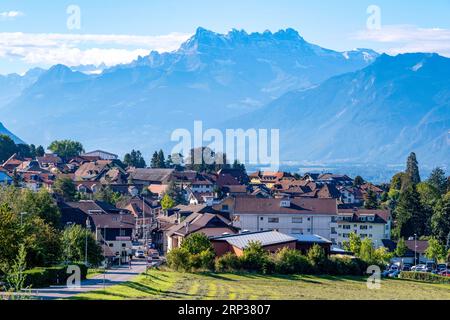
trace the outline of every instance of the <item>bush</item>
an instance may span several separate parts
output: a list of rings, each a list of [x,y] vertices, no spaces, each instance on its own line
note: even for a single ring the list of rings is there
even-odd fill
[[[190,235],[181,243],[181,248],[186,249],[189,253],[194,254],[199,254],[207,250],[213,250],[212,244],[211,243],[209,239],[205,234],[201,233],[194,233]]]
[[[24,272],[25,276],[26,276],[24,285],[25,287],[40,288],[47,287],[53,285],[64,285],[71,274],[67,274],[68,266],[53,266],[55,267],[39,268],[35,268]],[[86,279],[88,268],[83,264],[73,264],[80,268],[81,274],[81,280]]]
[[[365,274],[368,266],[365,262],[358,258],[354,258],[345,256],[343,257],[331,257],[329,261],[328,268],[328,273],[331,275],[348,275],[361,276]]]
[[[189,268],[192,270],[212,270],[214,269],[214,265],[215,253],[211,250],[208,249],[203,251],[198,254],[190,254],[189,261]]]
[[[218,257],[215,262],[215,268],[217,272],[236,272],[240,270],[242,266],[241,265],[241,260],[235,254],[231,253],[227,253],[221,257]]]
[[[167,263],[170,268],[177,271],[189,271],[190,269],[190,254],[186,249],[182,248],[175,248],[177,249],[172,249],[167,255]]]
[[[312,267],[308,261],[309,260],[298,251],[292,249],[284,248],[277,252],[275,258],[276,268],[276,272],[282,274],[307,274],[311,272]]]
[[[244,250],[243,255],[241,258],[243,268],[248,271],[263,272],[267,271],[270,267],[269,257],[269,253],[263,248],[259,242],[250,242],[248,246]]]
[[[326,274],[327,272],[330,267],[328,258],[323,248],[316,244],[308,251],[307,256],[308,261],[311,265],[313,269],[313,272],[317,274]]]
[[[430,273],[420,272],[401,272],[400,277],[402,279],[406,279],[410,280],[427,282],[431,283],[450,284],[450,278]]]

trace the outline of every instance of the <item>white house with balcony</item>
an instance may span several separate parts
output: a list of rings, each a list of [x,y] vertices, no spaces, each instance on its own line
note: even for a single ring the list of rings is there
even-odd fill
[[[350,234],[354,233],[361,237],[362,239],[367,238],[371,239],[376,248],[383,246],[382,240],[389,239],[391,238],[391,234],[392,220],[390,210],[370,210],[354,208],[355,209],[338,209],[338,218],[337,222],[338,226],[338,237],[337,244],[342,247],[343,243],[349,240]]]
[[[285,234],[294,236],[303,235],[318,235],[332,241],[332,243],[337,244],[337,203],[336,199],[297,198],[289,199],[270,199],[251,197],[235,197],[234,204],[231,215],[232,220],[235,227],[252,232],[275,230]]]

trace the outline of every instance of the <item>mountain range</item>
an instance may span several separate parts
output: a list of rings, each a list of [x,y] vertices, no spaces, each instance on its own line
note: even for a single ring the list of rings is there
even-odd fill
[[[0,107],[2,119],[13,130],[32,143],[48,145],[51,140],[69,138],[83,142],[86,148],[103,148],[122,154],[135,147],[147,154],[162,146],[169,148],[170,133],[177,128],[192,129],[194,120],[202,120],[205,127],[234,128],[280,128],[282,160],[325,162],[399,163],[409,151],[418,151],[420,160],[429,165],[450,165],[448,132],[450,115],[449,59],[432,54],[415,54],[392,57],[367,49],[339,52],[319,47],[306,41],[293,28],[276,32],[250,33],[234,30],[225,35],[199,28],[193,36],[174,52],[164,53],[153,52],[130,63],[109,68],[98,74],[79,71],[92,70],[92,66],[76,68],[58,65],[38,74],[35,79],[21,77],[25,84],[8,96],[0,89]]]
[[[26,143],[12,133],[6,128],[4,126],[0,121],[0,135],[5,135],[12,139],[16,144],[24,144]]]

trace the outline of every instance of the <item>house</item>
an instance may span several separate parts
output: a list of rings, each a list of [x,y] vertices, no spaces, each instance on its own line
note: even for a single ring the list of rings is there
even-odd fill
[[[219,213],[214,212],[211,208],[206,208],[200,212],[194,212],[179,224],[172,227],[167,234],[168,251],[180,247],[184,239],[190,235],[196,233],[201,233],[211,238],[214,237],[226,234],[238,234],[238,229],[232,226],[231,221],[226,218]]]
[[[370,210],[355,208],[350,209],[338,209],[338,239],[337,244],[342,247],[343,243],[349,240],[350,233],[355,233],[362,238],[367,238],[371,239],[375,246],[378,247],[383,246],[383,239],[390,239],[391,235],[392,219],[391,214],[389,210]]]
[[[114,154],[101,150],[96,150],[94,151],[88,152],[81,155],[81,157],[97,157],[101,159],[102,160],[116,160],[118,159],[118,155]]]
[[[128,181],[127,174],[124,169],[120,166],[119,162],[112,160],[97,160],[99,161],[87,162],[82,164],[76,171],[74,175],[75,181],[94,181],[98,182],[102,184],[127,184]]]
[[[294,237],[297,239],[296,248],[299,252],[300,250],[303,255],[306,255],[311,248],[315,245],[319,246],[324,250],[327,255],[330,255],[332,251],[332,242],[329,240],[323,237],[316,235],[295,235]]]
[[[54,183],[56,179],[56,175],[49,172],[31,171],[19,172],[20,178],[20,182],[21,186],[36,192],[43,188],[49,191],[51,191]]]
[[[147,188],[149,191],[151,193],[155,195],[160,199],[162,199],[164,194],[167,192],[169,186],[166,184],[152,184],[147,187]]]
[[[158,185],[168,185],[171,180],[172,174],[176,171],[173,169],[157,169],[147,168],[143,169],[139,168],[132,168],[127,171],[131,178],[133,183],[140,184],[147,186],[149,186],[153,184]]]
[[[292,177],[289,173],[281,172],[263,172],[259,171],[249,175],[250,183],[254,185],[258,185],[262,184],[269,188],[270,189],[272,189],[275,184],[282,180],[286,178],[292,178]]]
[[[0,168],[0,185],[11,185],[13,183],[13,179],[8,173],[6,170]]]
[[[212,193],[214,189],[214,184],[210,181],[206,179],[197,179],[191,183],[190,188],[194,193]]]
[[[252,242],[259,242],[263,248],[271,253],[275,253],[281,249],[286,248],[293,249],[297,249],[297,239],[291,236],[275,231],[263,231],[261,232],[249,232],[232,235],[224,235],[211,238],[211,242],[217,256],[222,256],[228,253],[233,253],[238,256],[242,256],[245,248]]]
[[[220,170],[217,173],[218,176],[230,176],[234,178],[239,184],[245,185],[249,183],[249,178],[245,171],[241,169],[224,168]]]
[[[363,204],[364,200],[364,197],[362,192],[360,188],[349,186],[344,186],[339,188],[339,191],[341,195],[341,200],[343,204],[355,205],[359,205]]]
[[[316,182],[321,174],[317,173],[306,173],[303,178],[302,180],[309,182]]]
[[[58,155],[54,154],[45,154],[44,156],[40,157],[36,157],[36,161],[38,162],[40,168],[46,169],[57,168],[64,163],[63,162],[63,161]]]
[[[185,194],[185,198],[188,203],[192,205],[204,204],[205,203],[211,206],[214,201],[215,197],[214,193],[210,192],[195,192],[190,188],[192,187],[186,187],[184,190]]]
[[[13,173],[15,169],[21,165],[24,160],[24,159],[20,157],[16,154],[12,154],[10,158],[5,161],[1,166],[3,169],[10,173]]]
[[[320,175],[315,182],[321,183],[324,184],[331,184],[343,186],[351,186],[353,183],[353,179],[352,179],[346,175],[342,175],[327,173]]]
[[[135,218],[136,234],[139,239],[143,239],[146,232],[147,236],[147,239],[149,239],[149,235],[154,227],[156,227],[156,218],[161,212],[161,208],[160,204],[156,201],[150,198],[144,198],[140,196],[136,196],[125,200],[118,203],[116,207],[129,211]]]
[[[61,214],[61,222],[63,226],[75,224],[85,227],[87,226],[87,221],[89,221],[91,231],[95,233],[96,240],[103,246],[113,253],[116,260],[126,264],[132,252],[132,243],[135,227],[135,218],[126,210],[120,209],[101,201],[86,200],[86,201],[59,203]]]
[[[420,263],[425,263],[430,260],[425,255],[426,250],[427,250],[429,245],[428,241],[424,240],[425,241],[419,240],[406,240],[405,243],[408,249],[404,257],[396,257],[392,259],[393,264],[395,262],[409,263],[414,265]],[[385,238],[382,242],[383,246],[387,248],[389,252],[394,252],[397,246],[397,242]]]
[[[249,197],[236,197],[233,204],[230,208],[231,218],[235,227],[253,232],[272,230],[277,230],[281,232],[292,236],[299,235],[311,235],[316,234],[330,240],[335,244],[337,243],[337,199],[295,198],[289,199],[285,198],[280,199]]]

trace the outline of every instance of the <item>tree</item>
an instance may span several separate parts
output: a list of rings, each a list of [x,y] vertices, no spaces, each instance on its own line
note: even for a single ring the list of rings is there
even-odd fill
[[[364,206],[365,206],[365,209],[377,209],[378,207],[378,202],[376,193],[374,191],[369,189],[367,193],[367,198],[366,198]]]
[[[356,233],[352,232],[349,236],[349,241],[345,241],[343,244],[344,249],[355,254],[355,256],[359,256],[360,251],[361,247],[361,239]]]
[[[153,154],[151,161],[151,168],[160,168],[158,167],[159,163],[158,157],[158,153],[156,150]]]
[[[176,204],[174,200],[167,194],[165,194],[162,199],[161,201],[161,205],[163,210],[167,210],[171,209],[176,206]]]
[[[42,147],[41,145],[37,147],[36,150],[36,157],[41,157],[45,155],[45,148],[44,150],[43,145]]]
[[[186,162],[186,169],[198,172],[204,172],[211,173],[219,171],[221,169],[227,168],[231,167],[227,163],[226,154],[221,153],[217,153],[207,147],[191,149],[189,157],[187,157]]]
[[[437,168],[433,169],[428,180],[427,179],[428,184],[432,185],[441,195],[446,193],[447,191],[447,179],[445,175],[445,171],[441,168]]]
[[[310,263],[317,273],[322,273],[325,271],[325,267],[328,260],[325,252],[323,248],[317,244],[315,244],[311,247],[307,253],[307,258],[309,262]]]
[[[395,175],[393,177],[390,184],[390,192],[393,190],[402,191],[406,189],[411,183],[411,179],[409,175],[407,173],[401,172],[402,173],[398,173]]]
[[[25,144],[18,144],[17,147],[17,151],[16,151],[19,156],[25,158],[30,158],[34,157],[32,155],[30,146],[29,146]]]
[[[24,244],[20,244],[18,252],[17,257],[14,261],[11,267],[8,271],[6,275],[6,281],[9,288],[15,292],[21,292],[24,287],[26,277],[25,273],[27,265],[26,262],[26,250]]]
[[[166,168],[166,163],[165,156],[163,150],[161,150],[158,152],[157,159],[158,168]]]
[[[431,238],[428,242],[428,247],[425,252],[425,256],[430,259],[434,260],[435,262],[439,262],[447,259],[447,251],[444,245],[441,245],[437,239],[433,238]]]
[[[127,153],[124,157],[123,163],[125,166],[139,168],[144,168],[146,167],[146,163],[140,151],[139,150],[137,151],[133,149],[131,153]]]
[[[441,242],[444,243],[450,233],[450,193],[441,198],[435,206],[433,215],[431,219],[431,227],[433,236]]]
[[[97,242],[93,233],[89,230],[82,227],[78,225],[73,225],[66,228],[63,232],[61,238],[62,245],[64,249],[64,260],[71,262],[80,262],[85,261],[86,249],[86,239],[87,241],[87,259],[88,263],[96,266],[100,264],[103,259],[101,246]]]
[[[374,259],[374,249],[372,241],[370,238],[364,238],[361,242],[360,252],[359,253],[358,257],[362,260],[370,264],[375,262]]]
[[[417,184],[421,182],[417,158],[416,159],[416,155],[413,151],[408,158],[407,163],[407,167],[406,172],[411,179],[412,184]]]
[[[408,250],[408,248],[404,239],[405,238],[400,238],[397,244],[395,251],[395,255],[398,257],[405,257],[406,254]]]
[[[194,233],[190,235],[182,242],[181,248],[185,249],[186,250],[191,254],[199,254],[205,251],[209,250],[213,250],[212,244],[211,243],[209,239],[205,234],[201,233]]]
[[[94,199],[100,201],[102,201],[108,203],[112,205],[116,205],[117,203],[123,199],[120,193],[116,192],[113,191],[109,185],[105,185],[101,187],[99,191],[94,194]]]
[[[77,191],[75,185],[72,180],[68,177],[58,177],[55,181],[54,185],[53,186],[53,192],[57,195],[64,199],[64,201],[73,201],[75,198]]]
[[[2,163],[9,159],[12,155],[18,151],[18,149],[16,145],[12,139],[9,136],[5,135],[0,135],[0,163]]]
[[[244,269],[251,271],[255,271],[260,272],[265,270],[265,266],[268,262],[269,258],[269,253],[262,246],[260,242],[255,241],[251,241],[243,251],[242,260],[242,265]]]
[[[170,198],[174,200],[175,204],[175,206],[181,204],[185,203],[185,198],[183,194],[183,192],[172,180],[168,185],[166,193]]]
[[[74,141],[70,140],[62,140],[60,141],[53,141],[47,149],[51,151],[59,156],[67,159],[73,157],[78,156],[85,151],[81,143],[79,142]]]
[[[358,187],[364,184],[365,183],[364,179],[360,176],[356,176],[353,182],[353,185],[356,187]]]
[[[425,227],[427,219],[426,213],[420,201],[420,196],[415,185],[410,185],[400,196],[396,212],[397,225],[395,231],[395,235],[398,237],[404,237],[408,238],[414,234],[420,236],[424,235],[426,229]]]

